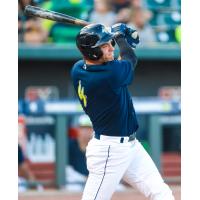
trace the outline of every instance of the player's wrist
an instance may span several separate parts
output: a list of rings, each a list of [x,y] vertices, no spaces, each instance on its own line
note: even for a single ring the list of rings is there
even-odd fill
[[[125,24],[121,23],[117,23],[117,24],[112,25],[111,30],[111,32],[117,35],[123,35],[125,37],[127,26]]]
[[[114,32],[114,38],[116,41],[120,39],[125,39],[125,34],[124,34],[120,32],[116,32],[115,34]]]

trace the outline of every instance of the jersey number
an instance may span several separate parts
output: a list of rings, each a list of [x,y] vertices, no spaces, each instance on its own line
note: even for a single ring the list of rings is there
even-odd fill
[[[85,107],[87,106],[87,97],[84,93],[84,87],[81,86],[81,81],[79,81],[78,90],[78,95],[81,101],[83,101],[84,108]]]

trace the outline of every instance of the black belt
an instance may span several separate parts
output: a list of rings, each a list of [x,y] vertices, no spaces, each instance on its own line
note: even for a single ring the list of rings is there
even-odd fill
[[[136,139],[136,132],[126,137],[129,137],[128,142],[132,141]],[[120,143],[124,143],[124,137],[119,137]],[[95,132],[94,137],[99,140],[100,140],[100,135],[97,135]],[[112,137],[111,135],[110,137]]]

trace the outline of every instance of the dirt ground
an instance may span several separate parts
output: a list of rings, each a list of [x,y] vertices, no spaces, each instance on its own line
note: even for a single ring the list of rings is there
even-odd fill
[[[81,198],[81,193],[72,193],[65,191],[45,191],[41,192],[33,191],[28,191],[30,192],[20,193],[19,196],[18,200],[80,200]],[[148,200],[145,197],[136,191],[132,190],[128,190],[124,192],[115,192],[113,196],[112,200]],[[175,200],[181,200],[181,187],[179,186],[173,186],[171,188],[175,197]]]

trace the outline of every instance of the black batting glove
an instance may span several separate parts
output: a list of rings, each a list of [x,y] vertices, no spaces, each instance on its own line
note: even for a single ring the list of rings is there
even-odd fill
[[[135,49],[137,45],[138,45],[140,41],[139,36],[137,31],[129,27],[126,29],[126,33],[125,37],[130,46]]]
[[[111,32],[114,33],[114,37],[116,38],[122,36],[120,37],[125,37],[127,28],[126,24],[122,23],[116,23],[118,24],[114,24],[111,28]]]

